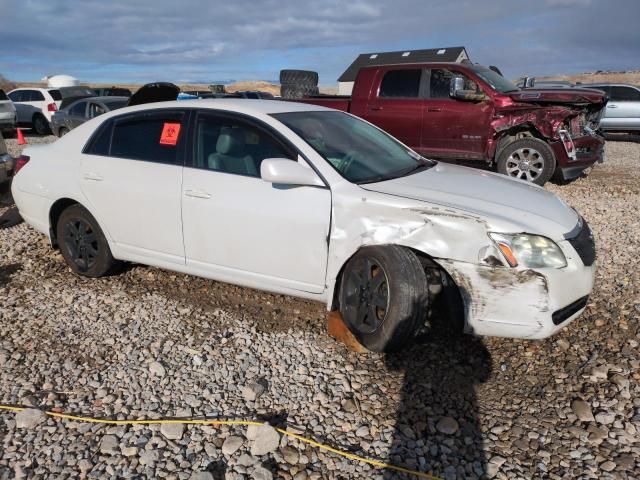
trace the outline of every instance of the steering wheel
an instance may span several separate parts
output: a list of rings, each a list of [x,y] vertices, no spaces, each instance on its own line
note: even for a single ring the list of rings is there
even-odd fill
[[[345,176],[349,170],[353,165],[354,161],[359,161],[363,159],[362,153],[355,151],[348,151],[343,158],[343,165],[342,172]]]

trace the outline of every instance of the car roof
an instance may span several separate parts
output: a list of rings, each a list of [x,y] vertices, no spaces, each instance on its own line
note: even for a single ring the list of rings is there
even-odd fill
[[[59,90],[59,88],[49,87],[19,87],[14,89],[11,91],[30,90],[48,91],[55,90]]]
[[[126,108],[126,111],[131,112],[162,108],[168,109],[175,108],[187,108],[210,109],[225,110],[252,115],[265,115],[283,113],[313,111],[331,111],[331,109],[325,107],[309,104],[287,101],[280,101],[256,99],[230,98],[207,98],[205,99],[200,99],[158,102],[145,104]],[[126,113],[122,110],[118,110],[119,114]]]

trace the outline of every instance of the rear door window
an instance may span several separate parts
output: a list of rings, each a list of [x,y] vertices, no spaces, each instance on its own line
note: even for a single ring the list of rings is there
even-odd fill
[[[406,70],[390,70],[385,73],[380,86],[379,97],[394,98],[418,98],[420,90],[420,84],[422,73],[422,69],[408,69]]]
[[[185,129],[183,120],[185,116],[183,112],[163,112],[152,114],[129,116],[115,122],[112,135],[109,156],[167,164],[179,164],[179,151],[185,135]]]
[[[611,86],[611,101],[640,101],[640,91],[637,90],[630,87],[618,86]]]

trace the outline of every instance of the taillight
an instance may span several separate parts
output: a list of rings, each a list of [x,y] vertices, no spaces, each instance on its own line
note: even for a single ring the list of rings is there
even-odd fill
[[[57,111],[57,107],[55,103],[49,103],[47,106],[47,110],[50,112],[55,112]]]
[[[15,159],[14,175],[18,173],[29,161],[30,157],[26,155],[21,155],[21,156]]]

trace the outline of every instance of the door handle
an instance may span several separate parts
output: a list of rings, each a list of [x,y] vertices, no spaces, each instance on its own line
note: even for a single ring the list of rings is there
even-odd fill
[[[441,112],[442,110],[442,108],[435,107],[434,107],[427,108],[427,111],[430,112]]]
[[[611,104],[607,105],[607,108],[617,108],[619,107],[615,104]]]
[[[383,109],[383,107],[381,106],[371,106],[370,109],[370,111],[382,111]]]
[[[88,180],[97,181],[101,181],[103,180],[103,176],[97,173],[91,172],[88,172],[84,173],[84,179]]]
[[[208,199],[211,198],[211,194],[208,193],[201,190],[186,190],[185,192],[185,196],[196,198]]]

